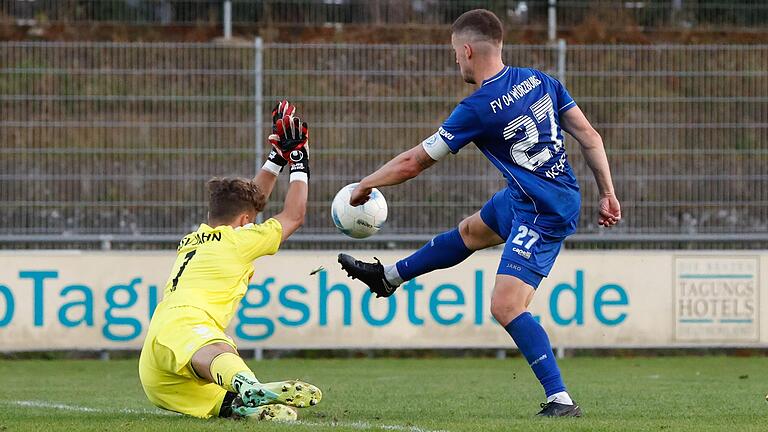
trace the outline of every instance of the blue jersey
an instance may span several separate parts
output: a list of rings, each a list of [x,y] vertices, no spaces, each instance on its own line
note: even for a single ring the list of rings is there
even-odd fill
[[[459,104],[437,132],[454,154],[471,141],[506,178],[513,200],[513,207],[518,217],[543,229],[545,233],[557,236],[567,236],[575,231],[579,215],[580,203],[579,185],[567,160],[559,116],[577,104],[559,81],[538,70],[505,66],[502,71],[482,83],[481,87]]]

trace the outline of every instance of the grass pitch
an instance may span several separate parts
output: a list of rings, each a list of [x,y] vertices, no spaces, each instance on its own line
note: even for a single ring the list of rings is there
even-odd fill
[[[271,431],[344,431],[379,430],[413,432],[454,431],[656,431],[768,431],[768,357],[664,357],[656,358],[574,358],[560,361],[567,384],[586,415],[580,419],[534,419],[543,395],[530,369],[522,358],[500,359],[426,359],[274,360],[249,363],[262,381],[300,378],[317,385],[324,390],[324,399],[317,407],[299,410],[300,422],[291,424],[252,423],[218,419],[206,421],[174,415],[156,409],[146,400],[137,377],[137,360],[103,361],[0,361],[0,431],[124,431],[135,430],[190,431],[248,430]]]

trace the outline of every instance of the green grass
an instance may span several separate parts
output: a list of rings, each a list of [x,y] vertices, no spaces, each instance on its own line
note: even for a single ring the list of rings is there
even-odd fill
[[[337,431],[383,430],[411,432],[425,431],[625,431],[629,430],[706,431],[754,431],[768,429],[768,403],[763,399],[768,389],[768,357],[664,357],[656,358],[573,358],[560,363],[573,395],[583,408],[586,416],[580,419],[539,419],[533,417],[544,394],[523,359],[426,359],[274,360],[250,363],[261,381],[300,378],[322,387],[325,397],[319,406],[300,411],[300,424],[249,424],[219,419],[205,421],[159,412],[145,399],[136,372],[137,360],[103,361],[66,360],[0,361],[0,431],[92,430],[99,431],[153,430],[174,431],[223,430],[296,431],[332,430]]]

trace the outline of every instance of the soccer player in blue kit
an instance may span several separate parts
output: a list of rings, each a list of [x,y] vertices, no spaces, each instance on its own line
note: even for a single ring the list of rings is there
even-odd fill
[[[503,32],[502,22],[491,12],[481,8],[464,13],[452,25],[452,44],[464,81],[477,86],[477,90],[458,105],[437,132],[415,147],[402,153],[362,180],[352,194],[351,205],[359,205],[367,201],[373,188],[399,184],[416,176],[450,153],[456,153],[471,141],[506,178],[508,187],[498,192],[476,213],[463,220],[456,229],[438,235],[416,252],[392,265],[362,262],[342,253],[338,260],[351,278],[361,280],[378,296],[389,296],[404,282],[431,271],[456,265],[478,250],[505,243],[491,299],[491,313],[513,339],[543,387],[547,398],[538,415],[547,417],[580,416],[582,411],[567,392],[546,332],[527,310],[537,287],[549,273],[566,237],[576,231],[580,208],[579,186],[567,159],[562,131],[566,131],[576,139],[597,183],[599,194],[599,224],[607,227],[617,224],[621,217],[620,206],[615,195],[608,162],[602,140],[562,84],[546,74],[534,69],[509,67],[501,59]]]

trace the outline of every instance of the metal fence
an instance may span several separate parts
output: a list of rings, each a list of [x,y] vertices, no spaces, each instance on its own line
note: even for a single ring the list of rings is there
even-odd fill
[[[548,24],[548,8],[551,4],[555,9],[559,27],[565,29],[598,25],[609,28],[632,27],[648,30],[659,30],[673,28],[723,31],[764,31],[768,22],[768,4],[761,0],[657,0],[635,1],[613,0],[321,0],[44,0],[0,0],[0,21],[13,22],[24,25],[55,23],[92,23],[143,25],[216,25],[224,21],[227,7],[231,13],[231,22],[237,25],[308,25],[313,26],[330,24],[448,25],[464,11],[479,7],[491,9],[508,24],[517,28],[546,28]]]
[[[269,111],[276,100],[285,97],[296,103],[311,125],[313,171],[308,222],[301,232],[303,240],[340,240],[329,218],[329,203],[337,190],[369,173],[391,157],[431,134],[461,98],[473,91],[460,78],[449,46],[377,45],[261,45],[258,40],[249,44],[153,44],[4,42],[0,46],[0,241],[11,246],[31,241],[79,241],[100,239],[138,242],[173,241],[206,218],[206,180],[213,175],[253,175],[263,161]],[[559,46],[507,46],[503,55],[508,64],[535,67],[562,78],[579,104],[604,137],[625,216],[623,223],[607,232],[595,225],[596,189],[573,138],[565,142],[583,190],[583,208],[577,241],[662,240],[768,241],[768,46]],[[500,174],[476,151],[468,148],[406,184],[386,189],[391,218],[376,240],[383,241],[421,240],[450,227],[474,212],[503,184]],[[275,213],[287,186],[283,178],[266,213]]]

